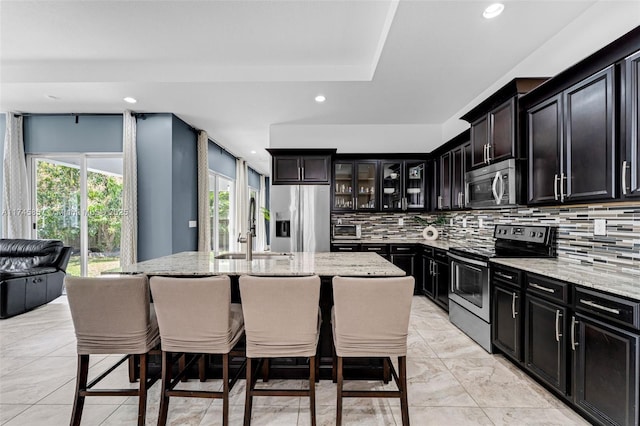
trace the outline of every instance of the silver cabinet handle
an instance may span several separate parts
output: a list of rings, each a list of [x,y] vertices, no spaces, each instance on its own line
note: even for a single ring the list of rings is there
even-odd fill
[[[604,306],[592,301],[588,300],[580,299],[580,303],[590,306],[594,308],[618,315],[620,314],[620,310],[618,309],[608,307]]]
[[[487,160],[487,164],[489,164],[491,160],[491,156],[490,151],[491,147],[490,143],[487,143],[486,147],[487,155],[486,154]]]
[[[563,202],[564,202],[565,196],[566,195],[564,189],[564,185],[567,178],[564,174],[564,172],[561,173],[560,182],[560,201]]]
[[[572,316],[571,325],[571,347],[574,352],[576,350],[576,346],[578,346],[578,342],[576,340],[576,334],[575,329],[576,331],[576,325],[580,323]]]
[[[399,251],[407,251],[412,250],[408,247],[397,247],[396,249]]]
[[[304,179],[305,174],[304,171],[304,167],[301,167],[301,179]]]
[[[298,167],[298,180],[302,180],[301,167]]]
[[[530,282],[529,284],[530,286],[543,291],[550,293],[555,293],[555,289],[550,288],[543,286],[539,284]]]
[[[438,208],[438,209],[442,209],[443,208],[442,206],[443,202],[443,198],[442,196],[438,196],[437,200]]]
[[[484,156],[483,154],[484,159],[484,163],[487,164],[489,160],[488,159],[488,144],[485,144],[483,148],[484,150]]]
[[[509,280],[513,280],[514,278],[513,276],[497,271],[496,270],[495,275],[496,275],[502,278],[509,279]]]
[[[558,201],[558,183],[559,179],[558,174],[554,174],[554,200]]]
[[[622,186],[622,191],[623,195],[627,195],[626,182],[626,170],[629,166],[628,167],[627,162],[626,160],[622,162],[622,174],[621,178]]]
[[[560,326],[559,322],[561,316],[560,310],[556,310],[555,325],[555,337],[557,342],[559,342],[562,335],[560,332]]]
[[[515,319],[517,314],[516,309],[516,301],[518,297],[515,292],[513,293],[512,294],[512,318]]]
[[[338,250],[341,251],[353,251],[353,249],[352,248],[344,247],[339,247]]]

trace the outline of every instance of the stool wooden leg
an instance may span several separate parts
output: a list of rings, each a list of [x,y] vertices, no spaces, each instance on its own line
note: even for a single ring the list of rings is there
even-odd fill
[[[147,371],[148,361],[147,354],[143,354],[139,356],[140,363],[139,372],[139,399],[138,426],[145,426],[146,411],[147,393]]]
[[[343,358],[337,355],[337,403],[336,422],[336,426],[341,426],[342,418],[342,401],[343,379]]]
[[[80,426],[85,397],[80,395],[80,392],[86,390],[87,381],[89,364],[89,355],[78,355],[77,368],[77,373],[75,395],[71,421],[71,426]]]
[[[311,422],[311,426],[316,426],[316,411],[315,398],[316,364],[316,356],[311,356],[310,359],[310,368],[309,387],[310,409]]]
[[[169,352],[162,351],[162,380],[161,399],[159,415],[158,420],[158,425],[162,426],[166,425],[168,412],[169,401],[169,397],[167,393],[170,386],[171,379],[172,373],[171,353]]]
[[[201,354],[198,362],[199,364],[199,378],[200,382],[205,382],[206,380],[206,367],[207,355],[205,354]]]
[[[406,356],[398,357],[399,381],[402,418],[402,422],[403,426],[409,426],[408,396],[406,371]]]
[[[262,378],[263,382],[268,382],[269,380],[270,363],[270,359],[268,358],[263,358],[261,362],[262,362]]]
[[[228,426],[229,416],[229,354],[222,354],[223,370],[223,426]]]
[[[136,382],[137,378],[138,378],[136,361],[137,361],[136,355],[131,355],[128,360],[128,362],[129,382],[132,383]]]
[[[390,365],[390,359],[385,357],[384,359],[383,357],[383,380],[384,384],[388,384],[391,378]]]
[[[184,370],[186,363],[186,354],[182,354],[179,359],[178,368],[180,369],[177,371],[181,372],[180,371]],[[188,378],[186,374],[185,374],[181,381],[183,382],[187,382],[188,380]]]
[[[244,422],[244,426],[249,426],[251,422],[252,403],[252,399],[253,381],[253,370],[252,359],[247,357],[246,361],[246,394],[245,403]]]

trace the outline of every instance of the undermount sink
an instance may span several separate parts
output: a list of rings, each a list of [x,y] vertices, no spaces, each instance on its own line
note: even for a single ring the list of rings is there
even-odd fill
[[[276,252],[259,252],[252,255],[254,259],[259,259],[281,257],[287,257],[292,255],[292,253]],[[246,254],[238,252],[233,252],[231,253],[226,253],[215,256],[215,259],[232,259],[241,260],[246,258]]]

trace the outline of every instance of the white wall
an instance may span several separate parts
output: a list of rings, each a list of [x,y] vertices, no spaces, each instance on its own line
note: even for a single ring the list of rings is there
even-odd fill
[[[361,153],[365,152],[378,153],[394,153],[429,152],[441,144],[441,125],[293,125],[284,124],[270,126],[270,148],[297,148],[301,146],[317,148],[334,148],[345,145],[346,149],[340,149],[339,153]]]
[[[612,0],[601,0],[596,3],[560,32],[550,39],[467,105],[462,108],[442,125],[442,143],[447,141],[469,127],[468,123],[458,119],[463,115],[507,83],[516,77],[532,77],[553,76],[595,52],[636,27],[640,24],[640,1]]]

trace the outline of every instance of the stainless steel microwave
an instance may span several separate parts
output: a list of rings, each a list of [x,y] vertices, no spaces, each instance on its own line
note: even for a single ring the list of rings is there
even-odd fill
[[[465,207],[470,208],[495,208],[506,207],[516,205],[517,192],[516,187],[517,180],[516,163],[514,159],[509,159],[478,169],[470,171],[465,174]]]
[[[361,239],[361,225],[347,225],[337,224],[333,225],[332,232],[332,239]]]

